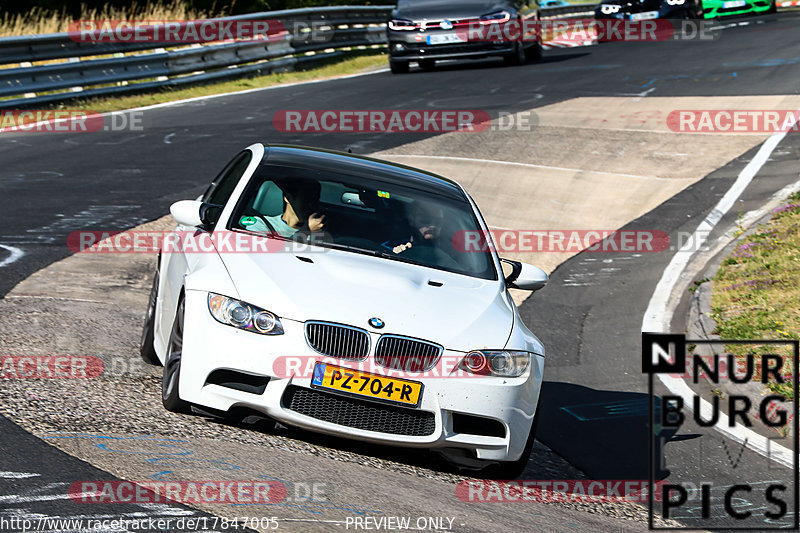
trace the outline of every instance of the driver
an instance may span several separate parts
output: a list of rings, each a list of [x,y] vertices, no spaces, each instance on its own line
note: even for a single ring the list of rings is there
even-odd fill
[[[434,246],[441,233],[441,228],[444,217],[443,211],[441,207],[429,205],[425,205],[421,202],[417,200],[410,209],[409,217],[409,221],[411,228],[411,234],[407,242],[393,247],[394,254],[400,254],[414,247],[425,249]]]
[[[415,262],[451,269],[458,269],[460,266],[456,260],[445,252],[442,245],[441,236],[444,219],[444,211],[441,206],[422,201],[415,201],[409,211],[409,225],[411,229],[411,234],[406,242],[393,247],[394,253]]]

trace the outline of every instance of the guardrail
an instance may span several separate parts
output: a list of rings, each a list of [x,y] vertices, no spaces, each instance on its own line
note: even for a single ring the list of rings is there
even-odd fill
[[[256,39],[200,44],[141,42],[86,42],[67,32],[52,34],[0,38],[0,65],[20,64],[16,67],[0,68],[0,99],[0,107],[8,109],[29,107],[72,99],[148,90],[292,69],[299,64],[317,61],[341,54],[344,49],[386,45],[385,25],[393,6],[342,6],[298,9],[255,13],[211,20],[219,22],[234,22],[264,20],[279,21],[286,31],[277,39]],[[543,18],[560,18],[593,10],[594,4],[542,9]]]

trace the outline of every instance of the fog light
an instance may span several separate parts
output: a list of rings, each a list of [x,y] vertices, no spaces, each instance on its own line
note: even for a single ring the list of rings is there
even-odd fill
[[[396,52],[400,52],[404,50],[405,50],[405,46],[401,43],[395,43],[393,47]]]

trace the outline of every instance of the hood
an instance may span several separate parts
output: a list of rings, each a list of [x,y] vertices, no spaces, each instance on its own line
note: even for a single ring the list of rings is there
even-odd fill
[[[451,350],[464,351],[480,348],[503,348],[510,334],[514,318],[514,310],[507,300],[502,282],[485,280],[346,251],[328,250],[323,252],[301,253],[221,254],[222,259],[242,300],[270,311],[281,317],[297,321],[320,320],[355,326],[372,332],[398,334],[436,342]],[[371,317],[380,318],[386,325],[377,331],[367,324]],[[432,286],[428,281],[440,282],[442,286]]]
[[[513,12],[512,8],[503,2],[479,0],[468,0],[455,3],[450,0],[419,0],[405,1],[401,0],[393,13],[393,17],[418,21],[427,20],[458,19],[474,17],[479,17],[486,14],[504,9]]]

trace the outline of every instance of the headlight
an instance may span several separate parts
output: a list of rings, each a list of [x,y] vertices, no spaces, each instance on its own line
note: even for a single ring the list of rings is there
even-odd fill
[[[408,31],[415,30],[416,26],[414,22],[410,20],[404,19],[393,19],[388,22],[389,29],[399,31]]]
[[[208,293],[208,305],[210,313],[218,322],[240,329],[266,335],[279,335],[285,333],[278,317],[270,312],[237,300],[213,293]]]
[[[531,353],[527,352],[504,350],[478,350],[468,353],[461,362],[461,368],[470,372],[477,374],[493,375],[503,377],[519,377],[527,370],[530,364]]]
[[[502,23],[509,21],[511,17],[510,13],[506,11],[500,11],[481,16],[479,20],[480,20],[481,24]]]
[[[613,14],[619,12],[621,8],[622,7],[618,5],[606,4],[602,4],[600,8],[602,13],[605,14]]]
[[[666,0],[666,3],[671,6],[675,6],[684,5],[686,1],[687,0]]]

